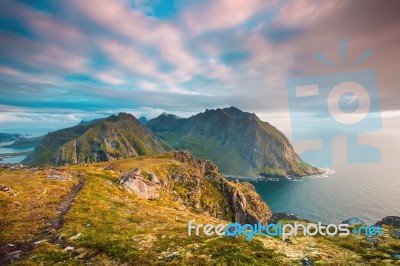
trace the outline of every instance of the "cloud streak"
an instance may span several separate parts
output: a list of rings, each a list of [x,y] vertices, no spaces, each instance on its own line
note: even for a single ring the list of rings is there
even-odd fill
[[[4,0],[0,12],[0,89],[3,120],[0,124],[9,123],[15,107],[39,114],[41,109],[56,113],[60,110],[86,114],[125,110],[154,110],[145,114],[153,116],[161,110],[189,114],[211,108],[233,105],[251,112],[277,114],[288,112],[286,89],[286,79],[295,76],[310,76],[330,73],[331,69],[323,67],[314,57],[319,50],[336,62],[340,62],[338,40],[345,38],[349,40],[348,61],[353,61],[367,49],[373,50],[373,56],[358,67],[341,66],[334,71],[352,71],[372,67],[377,73],[382,111],[399,111],[399,88],[400,54],[398,49],[400,25],[396,11],[400,7],[398,1],[387,1],[383,4],[368,0],[320,2],[312,0],[276,1],[247,0],[193,1],[138,1],[118,0],[68,1],[46,2]]]

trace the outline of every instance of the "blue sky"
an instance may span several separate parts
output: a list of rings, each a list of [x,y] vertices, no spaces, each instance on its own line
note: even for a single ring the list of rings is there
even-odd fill
[[[297,76],[308,76],[369,68],[378,71],[379,93],[382,111],[392,114],[398,110],[400,57],[398,45],[400,40],[399,5],[397,1],[386,1],[384,6],[375,1],[320,1],[314,0],[272,1],[247,0],[185,1],[103,0],[83,1],[79,0],[41,1],[3,0],[0,12],[0,127],[7,128],[29,126],[57,126],[74,124],[81,119],[88,119],[122,111],[153,117],[165,111],[186,116],[211,108],[236,106],[246,111],[254,112],[268,120],[288,115],[288,103],[285,86],[288,79]],[[372,49],[373,57],[353,69],[350,63],[333,70],[314,59],[319,50],[335,62],[340,62],[339,39],[347,38],[349,63],[357,59],[365,50]]]

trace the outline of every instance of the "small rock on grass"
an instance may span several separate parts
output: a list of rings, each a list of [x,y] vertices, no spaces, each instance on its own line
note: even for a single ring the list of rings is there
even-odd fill
[[[44,240],[40,240],[33,243],[35,245],[37,245],[44,242],[48,242],[47,241],[45,238]]]
[[[394,252],[391,254],[392,258],[393,258],[397,260],[399,260],[400,258],[400,252]]]
[[[376,248],[378,244],[378,242],[377,238],[371,237],[367,237],[366,240],[371,243],[371,248]]]
[[[67,247],[62,250],[65,251],[69,251],[74,250],[74,248],[70,246],[67,246]]]
[[[14,259],[16,259],[20,258],[22,252],[21,250],[17,250],[17,251],[12,252],[7,255],[11,257]]]
[[[396,239],[400,239],[400,229],[395,229],[392,234],[392,237]]]
[[[72,240],[79,238],[81,235],[81,233],[77,233],[76,235],[70,237],[71,241]]]
[[[309,266],[313,265],[311,261],[308,257],[304,257],[299,261],[303,264],[301,265]]]

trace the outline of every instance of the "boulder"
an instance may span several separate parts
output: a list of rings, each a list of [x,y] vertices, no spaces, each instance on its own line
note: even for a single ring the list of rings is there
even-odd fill
[[[400,229],[395,229],[394,231],[393,229],[392,236],[392,237],[396,239],[400,239]]]
[[[308,257],[303,257],[300,261],[302,264],[303,265],[309,266],[313,265],[311,261]]]
[[[381,224],[389,225],[395,227],[400,228],[400,217],[398,216],[388,216],[384,218],[383,218],[381,222],[383,223]]]
[[[124,175],[117,179],[117,183],[121,185],[123,187],[122,188],[126,189],[131,192],[135,193],[138,197],[144,198],[149,200],[158,198],[160,196],[158,192],[157,191],[156,187],[153,183],[149,181],[140,174],[140,169],[136,168],[132,170],[124,174]]]
[[[360,219],[356,217],[353,217],[348,219],[344,221],[343,220],[341,224],[358,225],[356,224],[366,225],[366,223]]]
[[[391,255],[393,259],[398,260],[400,259],[400,252],[394,252],[392,253],[391,254]]]

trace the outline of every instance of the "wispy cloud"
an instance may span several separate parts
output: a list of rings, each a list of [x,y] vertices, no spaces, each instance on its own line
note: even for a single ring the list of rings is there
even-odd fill
[[[344,37],[349,40],[348,59],[353,61],[366,49],[373,50],[373,56],[358,68],[340,67],[335,71],[350,71],[362,68],[372,68],[377,71],[382,111],[399,110],[398,94],[400,53],[398,49],[400,26],[397,11],[399,7],[398,1],[388,1],[384,4],[368,0],[320,2],[316,0],[272,1],[251,0],[185,1],[98,0],[88,1],[73,0],[45,1],[3,0],[0,14],[0,104],[36,114],[36,110],[48,110],[49,115],[63,113],[67,110],[71,113],[87,114],[123,110],[139,110],[146,107],[153,114],[161,110],[188,114],[219,106],[235,106],[252,112],[263,113],[287,113],[286,79],[293,76],[325,74],[332,70],[322,67],[315,59],[315,53],[322,50],[330,59],[340,61],[337,41]],[[15,112],[7,108],[2,111],[3,123],[11,123],[10,114]]]

